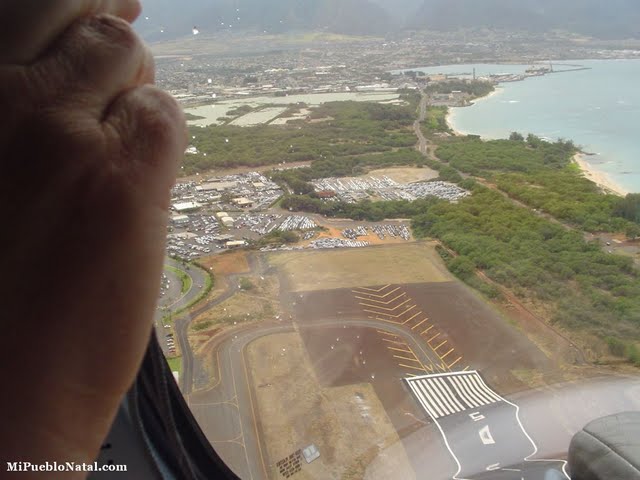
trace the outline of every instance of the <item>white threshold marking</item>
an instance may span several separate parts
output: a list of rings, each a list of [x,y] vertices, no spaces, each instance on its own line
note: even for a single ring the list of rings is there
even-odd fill
[[[570,478],[566,470],[567,462],[562,460],[550,459],[533,459],[540,449],[525,429],[520,418],[520,407],[516,404],[505,399],[490,388],[484,381],[477,371],[464,371],[418,376],[412,376],[404,379],[420,404],[433,420],[440,432],[446,446],[457,466],[457,470],[453,477],[454,480],[465,480],[458,476],[462,470],[462,465],[455,454],[438,419],[459,413],[503,402],[514,407],[517,424],[533,448],[533,452],[524,458],[524,462],[553,462],[562,464],[562,471],[568,480]],[[481,442],[486,445],[492,445],[496,443],[491,434],[488,426],[479,431]],[[486,471],[501,470],[517,472],[522,470],[510,468],[501,468],[499,463],[487,466]],[[486,418],[478,412],[474,412],[469,415],[472,420],[477,421]]]

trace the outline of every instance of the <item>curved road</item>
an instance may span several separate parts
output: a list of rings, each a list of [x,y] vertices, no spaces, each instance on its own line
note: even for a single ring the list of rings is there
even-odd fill
[[[189,403],[207,437],[231,468],[243,479],[256,480],[267,479],[271,464],[279,459],[268,459],[262,443],[256,401],[244,353],[247,346],[259,338],[280,333],[295,332],[296,326],[292,321],[280,324],[266,324],[246,327],[226,334],[221,337],[217,352],[218,366],[218,379],[216,385],[207,390],[192,393]],[[640,378],[612,376],[559,385],[519,393],[516,400],[522,408],[523,421],[545,454],[551,455],[566,452],[571,436],[589,421],[597,417],[626,410],[640,409]],[[350,320],[338,319],[309,323],[314,327],[365,327],[387,332],[398,336],[414,349],[416,356],[425,363],[430,363],[438,358],[409,330],[384,322],[356,319]],[[426,424],[421,428],[432,429],[433,425]],[[425,453],[425,464],[429,460]]]
[[[218,383],[211,389],[201,392],[192,393],[189,399],[189,404],[205,433],[219,453],[241,478],[254,480],[267,479],[268,462],[259,439],[257,410],[244,354],[246,346],[259,338],[279,333],[295,332],[294,323],[288,322],[278,325],[268,324],[257,326],[250,326],[241,331],[230,332],[221,337],[217,352],[219,375]],[[425,348],[419,340],[419,336],[398,326],[381,321],[353,319],[354,320],[336,319],[311,323],[315,327],[364,327],[388,332],[399,336],[411,346],[420,360],[428,364],[439,360],[436,354]],[[183,362],[183,380],[187,379]]]
[[[171,281],[171,283],[166,293],[159,299],[154,318],[157,336],[164,353],[167,354],[167,347],[165,336],[169,329],[164,327],[163,318],[168,310],[178,311],[200,296],[205,287],[208,275],[210,274],[201,268],[191,264],[186,267],[174,259],[166,258],[165,264],[182,271],[191,278],[191,284],[189,289],[184,293],[182,293],[182,283],[179,277],[171,271],[166,269],[164,272]]]
[[[226,276],[227,284],[227,288],[223,293],[212,300],[189,312],[174,319],[175,330],[177,339],[182,355],[182,371],[180,379],[180,389],[186,397],[192,392],[194,380],[193,375],[194,361],[193,354],[188,339],[188,329],[192,320],[213,307],[225,301],[234,295],[237,291],[236,287],[239,277],[248,275],[246,272],[241,274],[233,274]],[[248,254],[247,259],[249,265],[250,273],[254,273],[256,269],[256,259],[252,256]]]

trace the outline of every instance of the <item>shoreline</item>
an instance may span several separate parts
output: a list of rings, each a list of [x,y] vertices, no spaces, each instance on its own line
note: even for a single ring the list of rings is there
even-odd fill
[[[606,173],[593,167],[586,159],[587,155],[585,152],[577,152],[571,161],[578,166],[584,177],[596,184],[604,193],[612,194],[617,196],[624,197],[631,192],[618,184]],[[446,121],[454,136],[462,136],[473,135],[473,133],[464,132],[456,129],[453,124],[454,110],[460,108],[469,108],[467,107],[454,107],[449,109],[446,117]],[[472,104],[475,104],[477,101],[486,100],[505,89],[498,86],[495,90],[488,95],[474,100]],[[483,140],[487,140],[485,137]]]
[[[503,87],[498,84],[492,92],[485,96],[476,98],[471,101],[470,105],[465,106],[461,107],[452,107],[448,108],[448,112],[445,118],[446,123],[452,131],[455,136],[460,136],[475,135],[469,132],[464,132],[455,128],[453,124],[453,118],[457,109],[470,108],[478,102],[487,100],[494,96],[495,96],[504,91],[504,87]]]
[[[579,152],[574,155],[572,161],[577,164],[585,177],[594,183],[606,193],[607,193],[623,197],[631,193],[619,185],[612,180],[607,173],[597,170],[591,166],[585,158],[587,155],[583,152]]]

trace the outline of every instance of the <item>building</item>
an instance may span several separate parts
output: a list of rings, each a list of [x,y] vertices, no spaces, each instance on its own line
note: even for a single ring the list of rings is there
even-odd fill
[[[197,186],[196,187],[196,191],[202,193],[210,192],[214,191],[218,192],[217,186],[216,184],[208,183]]]
[[[229,216],[228,213],[221,211],[222,212],[217,212],[216,215],[217,218],[220,219],[224,217],[228,217]]]
[[[221,181],[209,181],[211,182],[204,183],[196,187],[196,191],[201,192],[208,192],[215,191],[222,192],[231,189],[235,188],[239,182],[233,181],[229,181],[225,182]]]
[[[185,226],[189,224],[189,217],[186,215],[172,215],[171,218],[171,223],[175,226]]]
[[[217,243],[221,245],[225,245],[228,242],[234,240],[234,236],[232,235],[224,234],[222,235],[218,235],[213,237],[213,240]]]
[[[238,240],[234,241],[230,241],[226,243],[226,248],[230,249],[241,248],[245,246],[246,246],[246,241],[242,240]]]
[[[233,227],[235,222],[233,218],[228,216],[227,216],[219,219],[221,224],[226,227],[230,228]]]
[[[180,203],[176,203],[171,206],[176,212],[181,213],[185,213],[197,211],[201,209],[202,205],[197,202],[182,202]]]
[[[239,207],[244,208],[248,208],[252,207],[254,203],[253,201],[249,199],[244,197],[240,197],[233,200],[233,203]]]

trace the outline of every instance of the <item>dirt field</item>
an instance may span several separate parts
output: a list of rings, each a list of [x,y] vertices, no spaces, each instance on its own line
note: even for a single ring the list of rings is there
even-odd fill
[[[195,385],[197,389],[207,388],[218,379],[217,370],[216,342],[219,335],[225,332],[245,326],[284,317],[283,309],[279,299],[280,285],[278,276],[272,274],[248,273],[244,275],[236,272],[249,271],[246,255],[239,252],[232,255],[224,255],[224,260],[213,264],[218,272],[232,272],[229,276],[216,276],[216,289],[209,294],[207,301],[212,302],[210,308],[193,319],[188,331],[188,340],[194,353],[195,368],[194,366]]]
[[[278,300],[279,284],[276,276],[268,276],[248,275],[241,278],[247,282],[244,286],[250,286],[250,290],[244,290],[235,284],[229,286],[238,290],[230,298],[214,306],[193,320],[189,330],[189,341],[195,354],[202,354],[202,349],[212,337],[222,329],[232,327],[243,323],[270,320],[281,314],[280,304]]]
[[[386,176],[399,183],[406,184],[415,182],[432,180],[439,177],[439,172],[436,171],[429,168],[409,168],[398,167],[394,168],[389,168],[373,170],[368,173],[368,176],[381,177]]]
[[[294,477],[301,480],[324,478],[362,479],[366,468],[384,449],[398,443],[399,439],[387,415],[371,385],[365,382],[335,387],[324,386],[317,379],[299,335],[292,333],[275,335],[260,339],[249,345],[246,353],[256,393],[259,412],[270,465],[300,449],[314,443],[320,451],[320,458],[308,465],[303,461],[303,470]],[[403,451],[388,460],[397,478],[410,479],[414,476],[406,455]],[[270,474],[270,478],[281,478],[275,468]]]
[[[246,273],[250,271],[246,252],[240,251],[232,253],[218,254],[209,257],[205,257],[200,260],[199,263],[213,271],[214,275],[222,277],[232,274],[237,274]]]
[[[331,250],[321,250],[302,252],[279,252],[270,254],[268,258],[270,264],[281,269],[293,291],[309,291],[372,285],[397,284],[424,282],[447,282],[452,278],[436,252],[433,243],[422,242],[370,248]]]

